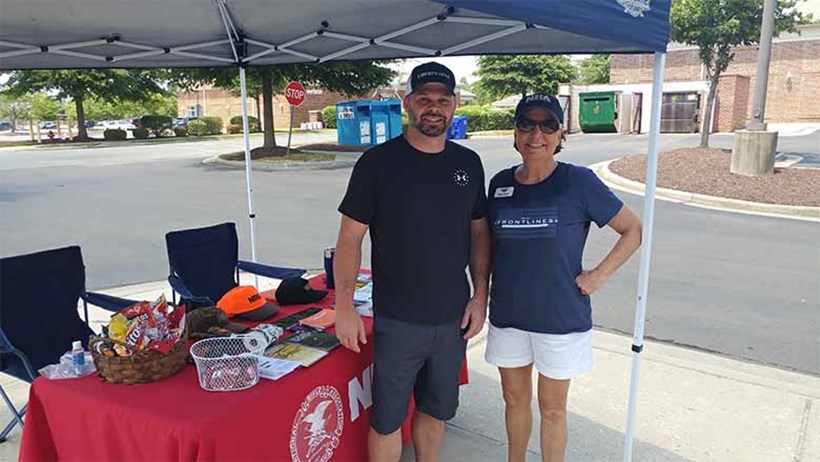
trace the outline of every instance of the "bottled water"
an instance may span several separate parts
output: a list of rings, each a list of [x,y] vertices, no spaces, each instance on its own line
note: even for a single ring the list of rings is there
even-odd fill
[[[85,353],[81,341],[73,341],[72,346],[71,354],[72,362],[72,366],[74,374],[78,377],[82,375],[85,363]]]

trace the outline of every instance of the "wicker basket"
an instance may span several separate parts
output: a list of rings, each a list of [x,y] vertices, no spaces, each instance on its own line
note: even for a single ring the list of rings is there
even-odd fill
[[[186,365],[188,355],[187,332],[182,337],[167,354],[152,350],[143,350],[134,352],[131,356],[123,357],[118,356],[110,357],[95,352],[94,345],[100,342],[107,343],[111,348],[115,344],[128,345],[122,342],[108,338],[92,336],[89,342],[89,347],[100,378],[110,383],[127,384],[137,384],[155,382],[169,377],[177,372]]]

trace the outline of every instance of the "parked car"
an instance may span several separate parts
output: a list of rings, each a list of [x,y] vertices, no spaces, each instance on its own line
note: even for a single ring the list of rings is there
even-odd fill
[[[107,129],[111,129],[132,130],[137,127],[128,120],[105,120],[97,123],[93,128],[106,130]]]
[[[57,125],[56,122],[51,121],[41,122],[40,127],[42,129],[46,129],[50,130],[57,129]]]
[[[9,122],[0,122],[0,131],[12,130],[12,124]]]
[[[191,121],[196,120],[199,118],[197,117],[182,117],[180,118],[174,118],[172,124],[173,124],[173,128],[187,128],[187,123]]]

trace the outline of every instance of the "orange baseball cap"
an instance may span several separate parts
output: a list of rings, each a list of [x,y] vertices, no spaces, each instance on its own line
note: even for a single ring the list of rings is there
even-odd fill
[[[279,309],[260,295],[256,288],[252,286],[237,286],[226,293],[219,301],[216,305],[230,317],[236,316],[255,321],[261,321],[277,313]]]

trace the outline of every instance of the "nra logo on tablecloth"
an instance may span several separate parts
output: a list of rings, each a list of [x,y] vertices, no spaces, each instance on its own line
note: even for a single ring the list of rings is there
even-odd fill
[[[301,405],[294,419],[290,439],[290,454],[293,462],[326,462],[330,460],[334,451],[339,446],[339,440],[343,433],[344,417],[342,401],[339,393],[335,387],[326,385],[317,387],[309,393]]]

